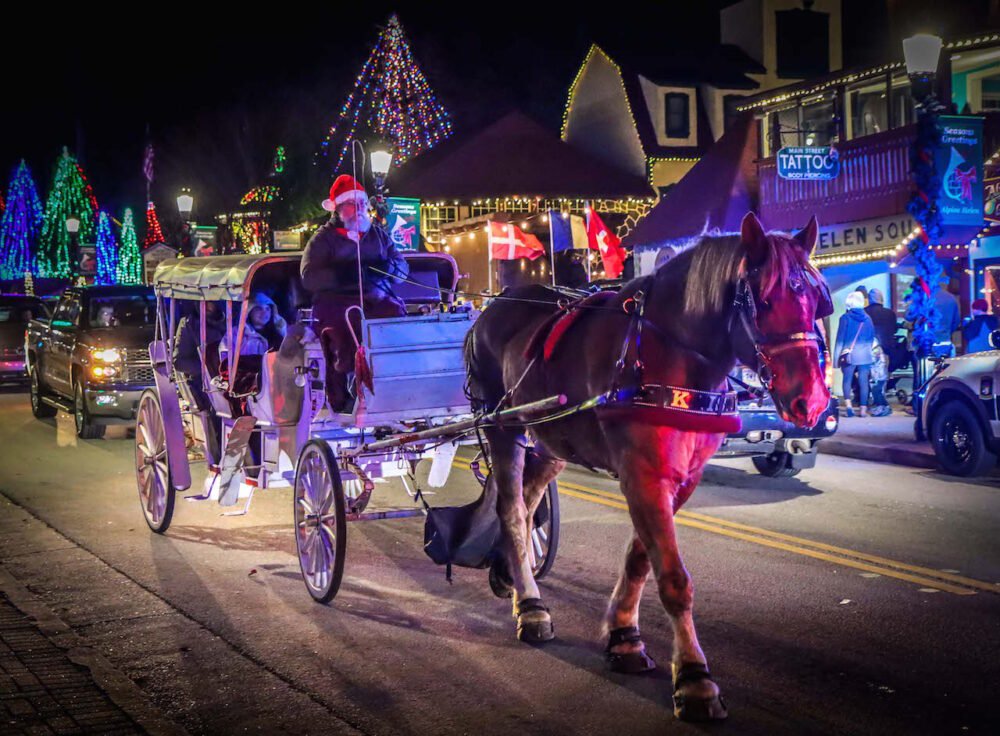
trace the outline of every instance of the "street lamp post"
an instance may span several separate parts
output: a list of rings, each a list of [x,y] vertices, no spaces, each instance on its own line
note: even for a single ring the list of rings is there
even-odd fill
[[[70,271],[73,276],[78,275],[79,259],[79,251],[78,234],[81,224],[79,219],[71,215],[65,219],[65,226],[70,238],[69,256],[70,260]]]
[[[914,407],[917,418],[916,432],[918,436],[924,433],[920,421],[920,389],[927,379],[925,359],[934,352],[936,326],[940,317],[935,305],[942,271],[931,246],[938,241],[941,231],[941,216],[938,206],[941,183],[935,164],[935,152],[940,143],[938,120],[941,106],[935,93],[935,83],[942,43],[941,38],[927,34],[918,34],[903,41],[904,55],[917,115],[917,132],[910,154],[912,173],[916,189],[907,208],[920,227],[920,237],[911,239],[908,248],[914,260],[918,281],[912,290],[906,319],[914,324],[913,345],[916,354],[914,384]]]
[[[372,172],[375,178],[376,193],[375,202],[376,214],[380,222],[384,222],[387,216],[387,210],[385,196],[387,192],[385,185],[385,180],[391,166],[393,155],[390,151],[381,148],[377,148],[370,153],[370,163]]]
[[[179,213],[182,219],[181,242],[181,250],[184,251],[184,236],[190,241],[190,219],[193,208],[194,201],[189,189],[184,188],[176,200]],[[194,255],[193,250],[189,248],[193,252],[185,253],[185,255]]]

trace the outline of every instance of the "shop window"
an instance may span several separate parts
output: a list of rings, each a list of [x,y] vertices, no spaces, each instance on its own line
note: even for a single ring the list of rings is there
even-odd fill
[[[684,93],[667,93],[664,98],[665,104],[665,114],[666,134],[667,138],[677,138],[686,139],[690,137],[689,105],[689,96]]]
[[[836,109],[833,99],[822,99],[803,104],[801,110],[800,145],[809,146],[825,146],[835,142],[837,138]]]
[[[857,138],[882,132],[888,129],[887,89],[883,80],[882,82],[848,90],[848,106],[851,122],[851,138]]]
[[[770,154],[774,155],[780,149],[786,146],[799,146],[799,126],[798,107],[790,107],[769,115],[770,134],[769,139]]]
[[[908,79],[901,75],[893,78],[890,90],[890,98],[892,127],[902,127],[916,122],[916,112]]]

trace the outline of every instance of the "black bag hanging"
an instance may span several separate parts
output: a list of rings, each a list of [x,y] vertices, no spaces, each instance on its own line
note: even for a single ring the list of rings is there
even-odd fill
[[[497,511],[497,496],[496,483],[489,477],[480,496],[476,501],[463,506],[428,508],[425,520],[424,551],[437,565],[447,565],[447,577],[451,581],[451,565],[480,569],[489,566],[500,539],[500,521]]]

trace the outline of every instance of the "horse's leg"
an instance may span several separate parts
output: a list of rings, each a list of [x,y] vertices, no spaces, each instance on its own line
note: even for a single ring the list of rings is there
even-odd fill
[[[606,611],[603,630],[609,641],[606,650],[609,666],[612,671],[630,674],[638,674],[655,669],[655,662],[646,654],[638,626],[639,603],[651,566],[645,545],[637,536],[633,536],[626,551],[625,564]]]
[[[553,627],[548,611],[542,603],[532,572],[528,552],[528,513],[523,491],[525,460],[524,438],[517,433],[496,429],[487,431],[492,463],[492,473],[497,485],[502,547],[513,583],[513,610],[517,623],[517,639],[528,642],[541,642],[554,638]]]
[[[527,514],[527,532],[530,544],[534,516],[550,482],[556,478],[566,466],[566,462],[552,456],[537,444],[535,448],[526,452],[523,480],[523,492]],[[533,547],[529,544],[529,562],[533,568],[535,564]]]
[[[693,586],[678,549],[674,519],[674,506],[682,493],[689,496],[693,489],[686,489],[684,481],[672,476],[676,465],[688,465],[677,461],[696,449],[681,447],[687,440],[674,431],[664,430],[656,443],[644,442],[622,459],[621,484],[638,537],[646,547],[657,584],[660,599],[670,619],[674,632],[673,672],[674,676],[674,710],[677,717],[686,720],[706,720],[724,718],[728,715],[719,695],[719,687],[710,679],[706,658],[698,641],[693,620]]]

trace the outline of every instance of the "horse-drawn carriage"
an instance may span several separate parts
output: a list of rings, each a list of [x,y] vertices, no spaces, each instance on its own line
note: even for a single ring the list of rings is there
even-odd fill
[[[466,394],[463,343],[479,312],[455,301],[456,262],[445,254],[407,254],[411,277],[396,288],[407,307],[407,317],[367,319],[359,306],[351,327],[358,346],[353,406],[348,413],[332,409],[326,390],[328,354],[299,276],[301,253],[181,259],[160,265],[154,278],[158,314],[155,341],[149,346],[157,383],[140,398],[136,423],[136,468],[140,501],[147,524],[156,533],[166,533],[173,516],[176,493],[193,488],[187,444],[193,439],[204,455],[208,471],[202,487],[186,501],[216,501],[232,514],[246,514],[255,491],[277,488],[293,488],[295,536],[302,575],[311,597],[325,603],[336,595],[344,570],[347,522],[415,516],[433,513],[424,500],[416,479],[416,464],[423,459],[433,459],[430,485],[445,483],[458,445],[478,445],[479,455],[468,464],[489,499],[489,450],[478,431],[493,422],[545,412],[566,399],[557,397],[485,416],[472,415]],[[280,344],[261,355],[241,354],[254,294],[267,294],[289,325]],[[558,497],[554,481],[533,519],[531,554],[536,578],[552,566],[558,539]],[[183,316],[197,331],[199,375],[178,372],[174,359],[178,322]],[[369,508],[377,479],[399,478],[413,501],[410,508]],[[222,339],[211,342],[207,312],[212,302],[225,315]],[[435,529],[428,529],[426,544],[435,545]]]

